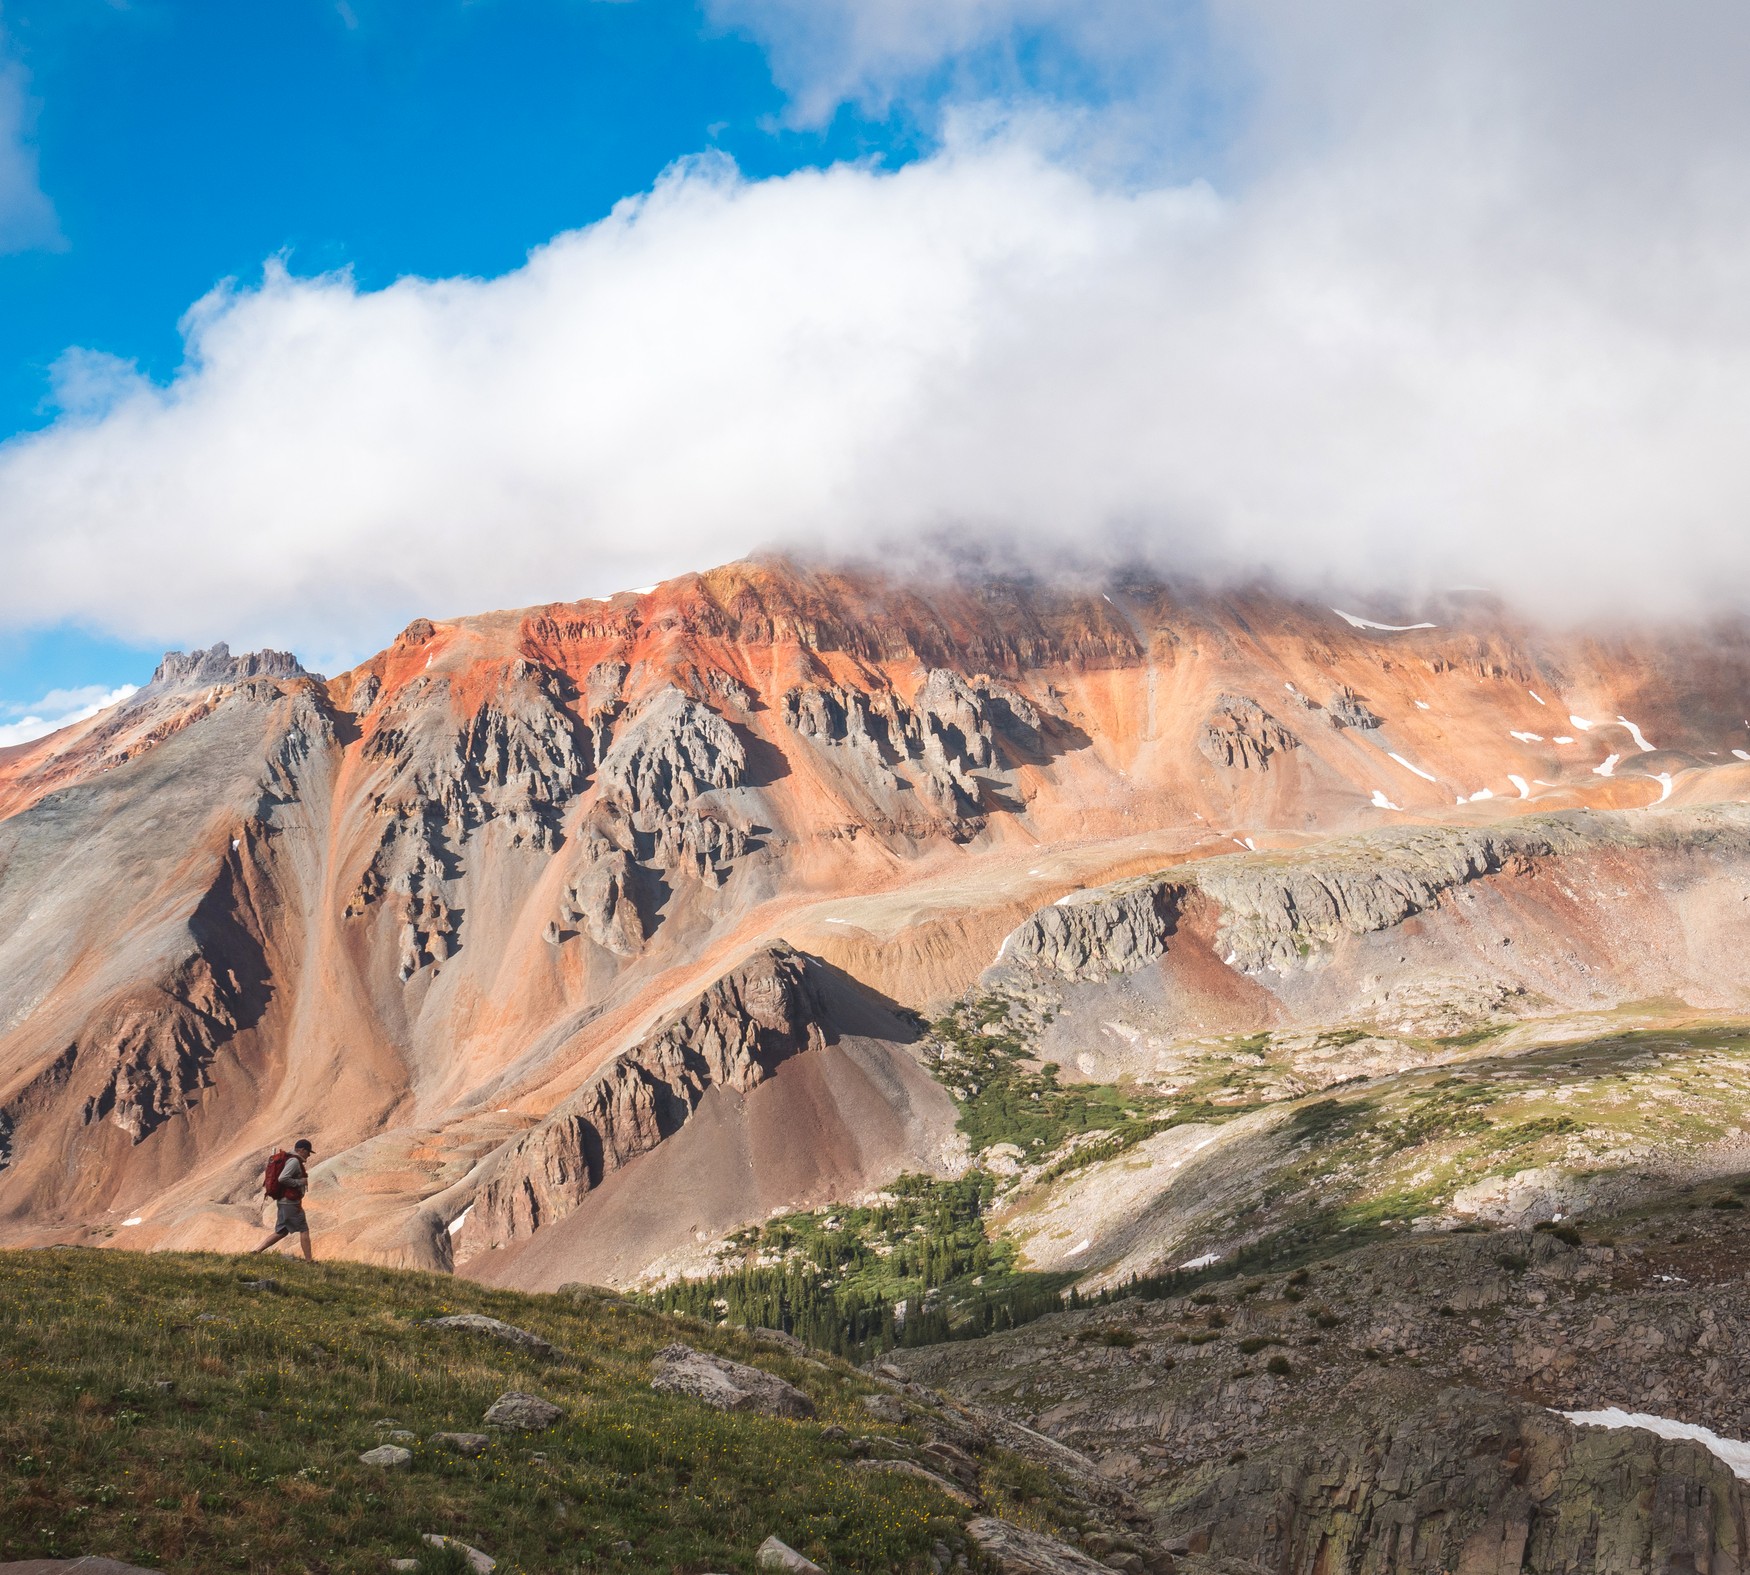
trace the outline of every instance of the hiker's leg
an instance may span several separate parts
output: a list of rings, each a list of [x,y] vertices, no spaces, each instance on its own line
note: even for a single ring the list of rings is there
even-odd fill
[[[256,1248],[252,1250],[251,1255],[259,1254],[273,1247],[284,1238],[285,1233],[277,1231]]]
[[[313,1263],[313,1256],[310,1233],[307,1228],[300,1232],[300,1238],[304,1259]]]

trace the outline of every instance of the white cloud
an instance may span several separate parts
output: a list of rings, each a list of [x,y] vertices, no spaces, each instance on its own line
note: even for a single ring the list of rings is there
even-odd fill
[[[52,206],[38,185],[35,151],[29,140],[30,106],[23,69],[6,57],[4,33],[0,33],[0,254],[58,243],[60,236]]]
[[[561,237],[498,280],[415,280],[367,293],[342,276],[266,279],[201,301],[187,319],[188,368],[163,389],[109,358],[81,353],[62,365],[63,419],[0,449],[0,524],[9,545],[0,621],[74,618],[137,639],[284,643],[328,665],[419,612],[442,614],[606,592],[777,542],[851,550],[938,533],[968,541],[996,531],[1044,552],[1126,537],[1173,565],[1337,579],[1359,590],[1478,581],[1571,609],[1619,599],[1655,613],[1736,598],[1749,570],[1750,297],[1740,287],[1750,236],[1750,100],[1736,85],[1750,13],[1703,3],[1650,20],[1643,6],[1541,3],[1391,10],[1337,0],[1314,15],[1284,1],[1220,7],[1212,47],[1250,60],[1252,113],[1213,182],[1106,181],[1080,157],[1090,116],[959,129],[936,156],[893,173],[855,166],[750,184],[714,160],[689,164],[597,226]]]
[[[124,685],[111,689],[94,685],[73,689],[57,689],[30,705],[0,701],[0,713],[18,719],[0,724],[0,748],[31,742],[72,724],[86,719],[136,693],[136,685]]]
[[[1027,90],[1141,88],[1184,80],[1173,68],[1176,56],[1193,55],[1200,70],[1210,69],[1199,7],[1184,0],[706,0],[706,13],[719,25],[747,32],[767,47],[774,78],[792,97],[792,118],[806,124],[820,124],[841,102],[852,101],[877,112],[897,99],[946,86],[958,96]]]

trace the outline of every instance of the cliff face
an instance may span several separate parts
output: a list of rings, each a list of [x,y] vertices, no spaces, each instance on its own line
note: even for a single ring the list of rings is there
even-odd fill
[[[1409,1575],[1743,1570],[1750,1565],[1750,1486],[1733,1471],[1745,1425],[1741,1383],[1750,1304],[1739,1265],[1746,1240],[1741,1211],[1696,1210],[1699,1195],[1682,1191],[1626,1218],[1594,1218],[1585,1233],[1614,1245],[1540,1231],[1427,1237],[1344,1252],[1293,1272],[1259,1272],[1146,1301],[1057,1315],[1013,1333],[896,1355],[907,1375],[1029,1422],[1095,1459],[1150,1507],[1161,1541],[1187,1555],[1302,1575]]]
[[[332,1249],[436,1267],[525,1239],[682,1134],[716,1088],[758,1112],[792,1107],[808,1187],[822,1186],[854,1096],[860,1125],[891,1131],[858,1178],[941,1164],[940,1124],[910,1077],[901,1020],[881,1018],[881,1070],[819,1072],[838,1031],[809,1005],[818,968],[849,974],[875,1004],[929,1011],[974,985],[999,951],[1002,986],[1056,1005],[1053,1048],[1070,1070],[1133,1072],[1177,1035],[1342,1020],[1362,997],[1403,1018],[1410,975],[1451,981],[1426,1012],[1456,1021],[1668,993],[1715,1007],[1736,1002],[1743,829],[1728,805],[1750,788],[1750,630],[1611,639],[1537,631],[1476,600],[1429,609],[1437,628],[1389,634],[1265,593],[1196,594],[1133,578],[1066,589],[1014,578],[929,586],[769,561],[732,565],[638,594],[413,626],[355,671],[320,680],[283,653],[174,655],[121,707],[0,758],[0,1240],[239,1246],[255,1232],[259,1156],[304,1132],[324,1154],[312,1200]],[[686,1139],[709,1167],[710,1122]]]

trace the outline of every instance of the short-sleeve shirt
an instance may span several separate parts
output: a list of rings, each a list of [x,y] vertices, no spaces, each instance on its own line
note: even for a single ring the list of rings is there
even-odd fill
[[[295,1153],[288,1157],[281,1169],[278,1180],[283,1195],[294,1201],[300,1201],[308,1189],[309,1179],[307,1170],[300,1156]]]

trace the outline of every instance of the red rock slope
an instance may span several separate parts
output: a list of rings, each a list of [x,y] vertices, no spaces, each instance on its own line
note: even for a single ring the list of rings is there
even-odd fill
[[[1309,849],[1333,834],[1591,807],[1657,811],[1746,796],[1750,643],[1745,627],[1603,637],[1535,630],[1474,597],[1405,616],[1249,594],[1191,594],[1140,579],[1070,590],[1010,578],[926,586],[778,561],[736,564],[632,595],[410,626],[388,651],[330,681],[275,653],[174,657],[125,705],[0,759],[0,1241],[239,1247],[256,1235],[259,1158],[276,1142],[307,1132],[323,1156],[310,1206],[330,1251],[551,1281],[577,1266],[615,1278],[781,1204],[819,1201],[954,1159],[953,1109],[907,1054],[905,1008],[926,1010],[970,986],[1029,915],[1079,888],[1211,857]],[[1295,1010],[1211,949],[1195,986],[1239,1018]]]

